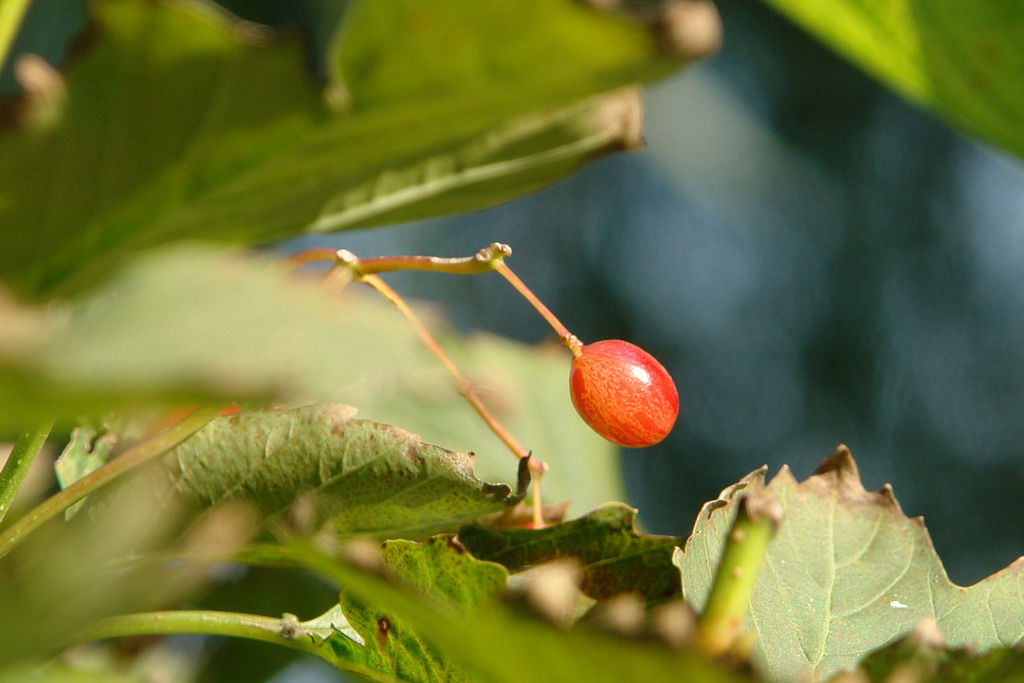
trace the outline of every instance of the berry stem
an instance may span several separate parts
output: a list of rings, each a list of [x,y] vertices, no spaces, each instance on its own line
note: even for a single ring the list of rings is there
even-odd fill
[[[740,500],[738,514],[728,535],[708,601],[698,623],[696,638],[698,644],[709,655],[717,657],[731,651],[738,641],[749,606],[754,587],[770,542],[782,520],[782,508],[769,493],[746,495]]]
[[[285,262],[294,267],[317,261],[329,261],[346,265],[357,275],[368,275],[401,270],[410,270],[456,274],[478,274],[492,271],[506,258],[511,255],[511,248],[507,245],[495,242],[482,249],[475,256],[467,257],[447,258],[428,256],[389,256],[365,258],[360,259],[346,249],[314,248],[298,252],[290,256]]]
[[[326,248],[312,248],[297,252],[291,255],[284,260],[285,264],[295,268],[309,263],[320,261],[336,262],[337,258],[337,250]]]
[[[582,344],[578,338],[570,332],[550,310],[503,261],[495,264],[494,269],[502,275],[540,314],[549,324],[559,336],[563,343],[575,357],[580,357]]]
[[[48,420],[24,431],[17,439],[0,474],[0,521],[4,518],[38,454],[43,447],[53,425],[53,420]]]
[[[529,457],[529,452],[493,415],[475,393],[472,383],[444,351],[433,336],[400,295],[377,275],[365,275],[357,279],[374,289],[389,302],[405,317],[429,351],[437,358],[454,380],[458,392],[474,409],[491,429],[518,458]]]
[[[0,558],[17,546],[24,537],[92,492],[133,468],[155,459],[173,448],[207,424],[222,408],[218,406],[205,406],[199,408],[173,426],[130,449],[47,499],[0,533]]]
[[[453,379],[458,393],[467,401],[489,428],[509,449],[518,458],[528,458],[534,487],[534,523],[538,528],[544,524],[540,504],[540,476],[547,468],[546,464],[533,457],[529,451],[512,435],[490,411],[476,394],[473,384],[442,348],[430,332],[411,308],[400,295],[377,275],[357,275],[356,279],[371,287],[396,308],[407,320],[428,350],[436,357]]]

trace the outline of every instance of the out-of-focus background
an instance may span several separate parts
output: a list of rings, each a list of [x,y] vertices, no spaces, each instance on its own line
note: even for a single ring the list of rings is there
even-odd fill
[[[316,238],[315,243],[347,248],[358,254],[413,253],[468,255],[492,241],[508,242],[516,251],[510,264],[581,339],[626,338],[648,349],[670,369],[681,391],[682,415],[673,436],[655,448],[623,453],[622,466],[629,496],[647,531],[686,534],[701,503],[762,463],[773,473],[785,463],[802,479],[840,442],[851,447],[869,489],[890,482],[908,515],[923,515],[953,581],[969,584],[1011,562],[1024,548],[1024,200],[1024,170],[1019,163],[965,138],[888,92],[758,2],[718,0],[726,38],[720,55],[650,89],[647,99],[646,149],[602,160],[552,188],[506,205],[466,216]],[[441,301],[453,323],[466,330],[485,329],[530,342],[551,337],[550,329],[500,278],[397,274],[389,279],[405,296]],[[83,19],[79,1],[49,0],[35,3],[21,43],[57,62],[65,41]],[[324,11],[338,11],[339,2],[224,2],[253,21],[313,27]]]
[[[681,394],[682,414],[672,437],[656,447],[621,454],[629,496],[648,531],[685,534],[702,502],[762,463],[773,473],[785,463],[802,479],[841,442],[852,448],[868,489],[891,483],[907,515],[923,515],[952,580],[967,585],[1008,564],[1024,550],[1024,172],[1017,161],[967,139],[880,86],[760,3],[718,0],[726,34],[720,55],[648,90],[644,150],[605,159],[550,189],[500,207],[470,215],[316,239],[364,255],[395,253],[467,255],[493,240],[513,245],[511,265],[585,342],[619,336],[643,346],[670,368]],[[486,329],[531,342],[552,336],[544,322],[499,279],[407,274],[390,278],[407,295],[442,301],[451,319],[464,329]]]

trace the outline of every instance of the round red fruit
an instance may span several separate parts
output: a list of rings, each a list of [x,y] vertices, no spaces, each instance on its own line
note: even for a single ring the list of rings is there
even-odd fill
[[[580,355],[573,359],[570,374],[570,393],[574,406],[586,423],[600,435],[612,442],[625,447],[635,448],[653,445],[664,439],[672,429],[678,414],[679,403],[678,394],[671,376],[657,360],[634,344],[620,340],[605,340],[582,346]]]

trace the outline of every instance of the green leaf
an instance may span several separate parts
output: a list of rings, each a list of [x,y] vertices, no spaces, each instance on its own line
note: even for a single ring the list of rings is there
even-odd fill
[[[960,2],[956,0],[771,0],[767,2],[879,79],[913,101],[940,114],[970,134],[1024,157],[1024,132],[1019,124],[1024,116],[1024,55],[1020,39],[1024,24],[1019,3],[1014,0],[995,0],[987,2]]]
[[[327,66],[332,78],[325,89],[307,70],[304,45],[227,16],[200,1],[93,0],[89,5],[93,26],[64,79],[48,77],[45,112],[33,110],[35,92],[8,108],[14,124],[0,130],[0,274],[18,296],[37,299],[77,291],[100,277],[128,252],[183,238],[248,244],[277,240],[311,230],[335,230],[482,207],[536,188],[566,174],[590,158],[637,142],[636,95],[584,100],[625,85],[666,75],[688,57],[658,32],[682,28],[652,12],[648,23],[569,0],[501,0],[482,13],[471,0],[461,0],[425,11],[419,2],[352,1],[344,22],[336,28]]]
[[[508,574],[500,565],[477,560],[463,550],[451,535],[438,535],[419,543],[404,541],[388,541],[383,544],[380,557],[384,569],[401,584],[442,603],[461,614],[472,614],[492,603],[504,593]],[[364,665],[403,680],[429,681],[436,680],[473,680],[466,672],[432,649],[423,639],[398,616],[389,614],[372,603],[354,599],[347,591],[342,593],[341,607],[350,625],[365,642]]]
[[[675,652],[660,644],[622,638],[580,627],[565,630],[496,602],[479,604],[465,612],[439,597],[437,589],[427,596],[378,575],[337,561],[309,549],[302,550],[305,565],[330,576],[345,586],[346,592],[371,605],[381,613],[415,631],[429,647],[475,680],[519,682],[525,680],[615,680],[723,682],[740,680],[690,652]],[[466,558],[457,546],[441,541],[434,548],[410,551],[407,545],[396,550],[414,553],[416,569],[412,573],[419,586],[442,584],[456,586],[481,572],[480,566],[495,566]],[[439,660],[419,660],[417,671],[437,671]],[[475,599],[485,599],[488,589],[474,591]],[[401,555],[388,561],[392,565],[402,562]]]
[[[355,409],[344,405],[318,404],[290,410],[257,410],[217,418],[167,455],[157,492],[169,483],[175,497],[199,513],[230,499],[251,503],[267,523],[284,522],[298,524],[303,532],[317,532],[326,526],[337,536],[367,534],[382,538],[421,538],[436,532],[455,529],[469,520],[504,509],[515,500],[508,485],[486,483],[474,477],[472,456],[423,443],[418,436],[396,427],[355,419]],[[152,485],[153,478],[145,476],[143,485]]]
[[[748,624],[757,635],[757,657],[773,678],[790,679],[811,675],[821,678],[855,664],[862,656],[907,632],[923,619],[930,617],[953,646],[972,646],[984,649],[1015,644],[1021,640],[1024,621],[1024,558],[967,589],[950,583],[920,518],[910,519],[903,514],[888,485],[878,492],[867,492],[862,486],[854,460],[843,446],[808,479],[798,484],[786,467],[766,485],[763,469],[752,473],[703,508],[683,552],[677,554],[685,596],[698,610],[703,609],[724,543],[743,491],[770,490],[786,514],[776,538],[772,541],[753,596]]]
[[[673,550],[682,543],[682,538],[638,534],[635,529],[636,510],[622,503],[607,503],[581,518],[539,530],[518,529],[494,530],[470,526],[459,531],[459,541],[478,558],[500,563],[512,571],[562,558],[575,558],[580,562],[582,571],[581,590],[592,599],[604,600],[625,592],[633,592],[649,602],[679,596],[678,573],[672,566]]]

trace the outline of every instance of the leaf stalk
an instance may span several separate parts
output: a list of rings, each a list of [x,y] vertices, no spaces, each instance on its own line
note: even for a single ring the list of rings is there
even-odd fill
[[[291,614],[276,618],[250,614],[204,610],[173,610],[122,615],[102,619],[78,634],[76,640],[85,641],[132,636],[155,635],[195,634],[236,637],[276,644],[319,657],[333,667],[373,678],[380,677],[360,662],[340,657],[326,643],[332,636],[306,622],[301,622]]]
[[[53,426],[53,421],[49,420],[36,425],[24,431],[17,440],[0,474],[0,521],[6,516],[17,493],[25,479],[32,465],[43,446]]]
[[[734,650],[740,639],[744,620],[748,611],[751,597],[770,542],[781,522],[782,511],[777,501],[767,493],[746,496],[740,500],[738,514],[729,533],[706,607],[698,623],[696,638],[698,645],[709,655],[717,657]]]

